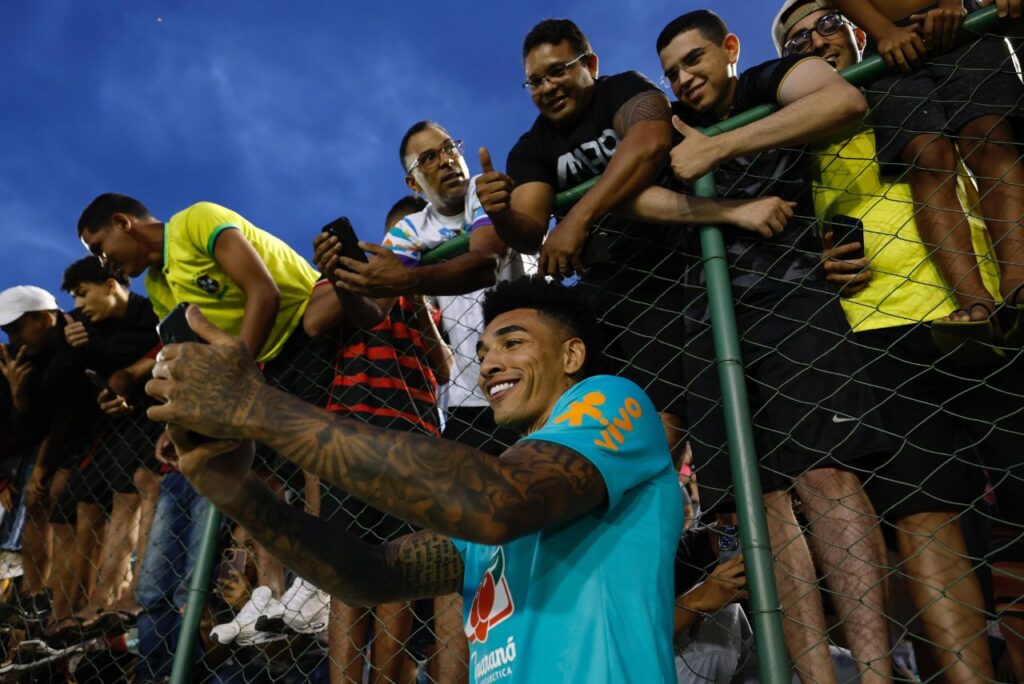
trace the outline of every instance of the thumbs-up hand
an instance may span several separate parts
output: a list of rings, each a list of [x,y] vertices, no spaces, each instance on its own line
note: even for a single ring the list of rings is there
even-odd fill
[[[707,136],[685,123],[677,116],[673,116],[672,121],[673,125],[678,132],[684,136],[683,140],[671,150],[670,161],[674,175],[680,180],[686,183],[692,183],[714,168],[725,158],[717,149],[716,138]]]
[[[484,147],[480,147],[479,154],[482,172],[476,179],[476,189],[478,198],[485,212],[492,218],[508,209],[511,201],[511,194],[514,187],[514,181],[504,173],[495,170],[489,151]]]
[[[65,338],[68,344],[74,348],[80,348],[89,344],[89,336],[83,322],[77,321],[68,314],[64,314],[66,324],[64,330]]]

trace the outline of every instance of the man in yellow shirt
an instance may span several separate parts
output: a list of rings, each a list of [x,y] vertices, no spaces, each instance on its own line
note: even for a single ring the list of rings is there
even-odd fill
[[[884,396],[879,411],[885,427],[904,441],[896,453],[875,471],[865,486],[879,514],[893,525],[910,594],[933,652],[949,681],[975,681],[993,677],[985,631],[984,600],[964,542],[959,518],[982,494],[984,483],[976,455],[980,454],[1000,488],[1000,517],[1021,521],[1016,512],[1017,466],[1021,418],[1011,416],[1019,405],[1020,364],[967,369],[942,356],[931,340],[929,322],[944,318],[954,299],[917,228],[911,191],[907,184],[882,181],[873,129],[857,128],[833,136],[819,148],[814,210],[828,227],[837,215],[861,220],[864,240],[834,246],[832,234],[825,234],[827,280],[843,288],[843,309],[859,343],[871,352],[870,380]],[[824,0],[788,0],[772,26],[779,53],[816,54],[840,70],[860,60],[866,36]],[[971,230],[976,254],[992,254],[982,222],[972,218]],[[998,292],[998,270],[992,261],[981,261],[981,275],[989,292]],[[960,182],[967,207],[975,190],[969,181]]]
[[[132,277],[145,274],[144,284],[157,316],[162,317],[181,302],[194,303],[221,328],[240,339],[262,367],[269,384],[317,405],[324,405],[331,378],[331,341],[309,339],[301,324],[318,275],[310,264],[281,240],[259,228],[234,211],[210,202],[199,202],[173,215],[166,223],[159,220],[137,199],[114,193],[106,193],[95,198],[82,213],[78,223],[78,236],[92,253]],[[283,494],[283,485],[296,471],[269,449],[257,450],[258,464],[266,482]],[[280,597],[284,590],[284,568],[261,548],[256,551],[259,580]],[[143,586],[137,593],[144,612],[157,613],[164,604],[162,592],[180,604],[184,593],[171,586],[146,591],[147,564],[143,563]],[[149,674],[161,674],[168,654],[142,654]],[[177,557],[187,566],[195,555],[179,548]],[[152,535],[154,539],[162,531],[157,520]],[[190,524],[200,525],[201,515],[193,515]],[[327,287],[316,291],[333,297]],[[191,571],[186,567],[181,576],[187,578]],[[140,631],[149,621],[140,619]],[[169,522],[163,526],[173,532]]]

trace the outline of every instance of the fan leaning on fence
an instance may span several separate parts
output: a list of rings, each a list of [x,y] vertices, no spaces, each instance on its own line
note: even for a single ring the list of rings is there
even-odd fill
[[[653,404],[635,384],[619,377],[594,374],[601,356],[594,341],[593,316],[574,290],[537,280],[521,279],[488,292],[484,305],[486,327],[477,352],[481,361],[480,383],[500,425],[514,428],[525,437],[496,459],[469,447],[428,437],[374,428],[330,414],[265,385],[241,345],[189,309],[190,325],[210,343],[165,346],[146,391],[164,404],[150,410],[150,417],[228,440],[192,448],[178,430],[180,466],[195,488],[244,526],[287,565],[348,603],[370,605],[461,591],[465,599],[466,629],[471,645],[470,666],[478,682],[500,677],[502,681],[674,682],[671,642],[672,564],[682,524],[681,499],[666,440]],[[372,546],[275,498],[250,472],[251,448],[246,438],[265,442],[296,464],[377,507],[426,529],[382,546]]]

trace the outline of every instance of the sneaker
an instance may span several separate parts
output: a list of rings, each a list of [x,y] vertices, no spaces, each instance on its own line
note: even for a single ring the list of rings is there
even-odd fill
[[[21,554],[15,551],[5,550],[0,553],[0,579],[10,579],[22,576],[24,574]]]
[[[300,577],[296,577],[292,585],[282,597],[281,602],[284,608],[282,618],[285,625],[294,632],[305,634],[315,634],[326,629],[328,624],[330,609],[330,595],[317,588]]]
[[[282,604],[273,598],[270,588],[265,586],[260,586],[253,590],[250,600],[245,604],[232,621],[215,626],[211,631],[210,636],[219,643],[224,645],[236,642],[240,645],[247,645],[269,640],[274,635],[264,634],[255,629],[257,619],[262,615],[267,615],[273,617],[280,617],[284,610]]]

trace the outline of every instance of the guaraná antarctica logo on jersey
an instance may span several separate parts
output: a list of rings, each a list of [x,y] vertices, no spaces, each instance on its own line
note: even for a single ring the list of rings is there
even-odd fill
[[[599,438],[594,440],[594,445],[614,451],[618,451],[619,446],[623,444],[628,436],[634,429],[634,419],[640,418],[643,413],[641,404],[635,398],[627,397],[617,411],[612,413],[612,419],[607,419],[600,407],[608,401],[603,393],[594,391],[586,394],[581,400],[572,402],[567,410],[555,419],[555,423],[567,422],[572,427],[582,426],[584,419],[588,417],[602,426]]]
[[[512,615],[515,609],[505,574],[506,565],[503,549],[499,546],[477,589],[465,627],[465,633],[470,643],[482,643],[487,640],[489,631]]]

